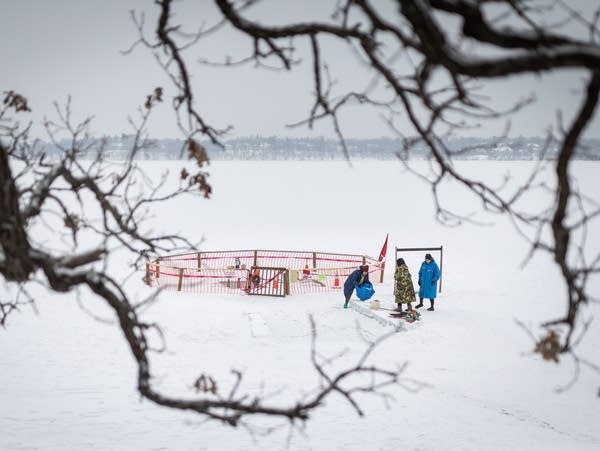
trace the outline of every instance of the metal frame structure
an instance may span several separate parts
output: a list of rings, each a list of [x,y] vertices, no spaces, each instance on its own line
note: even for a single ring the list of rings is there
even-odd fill
[[[398,252],[407,252],[428,251],[439,252],[440,258],[439,263],[440,261],[439,269],[440,267],[440,277],[439,292],[442,293],[442,281],[444,272],[443,269],[443,246],[441,245],[438,247],[413,247],[401,248],[395,247],[395,256],[394,263],[398,258]]]

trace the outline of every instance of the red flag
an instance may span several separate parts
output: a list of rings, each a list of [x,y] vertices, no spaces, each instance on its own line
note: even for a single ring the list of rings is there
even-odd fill
[[[382,248],[380,252],[378,261],[382,261],[385,259],[387,251],[388,240],[389,234],[386,234],[386,238]]]

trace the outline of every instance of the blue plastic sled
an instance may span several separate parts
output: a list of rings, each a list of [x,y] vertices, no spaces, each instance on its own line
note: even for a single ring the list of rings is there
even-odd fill
[[[365,301],[371,298],[375,292],[375,291],[371,283],[366,283],[364,284],[356,287],[356,294],[358,298],[362,301]]]

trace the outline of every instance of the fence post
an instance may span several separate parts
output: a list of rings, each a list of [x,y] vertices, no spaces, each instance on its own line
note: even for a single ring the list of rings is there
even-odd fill
[[[197,255],[197,270],[200,271],[201,267],[201,252],[198,252]]]
[[[287,270],[284,273],[284,286],[285,294],[288,295],[290,294],[290,287],[289,274],[289,270],[285,269]]]
[[[158,279],[160,276],[160,257],[156,259],[156,278]]]
[[[184,268],[180,268],[179,271],[179,275],[178,286],[177,291],[181,291],[182,290],[183,276]]]

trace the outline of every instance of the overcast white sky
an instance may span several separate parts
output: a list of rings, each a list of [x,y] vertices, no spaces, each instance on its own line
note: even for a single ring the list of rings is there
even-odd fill
[[[136,31],[128,10],[145,11],[148,32],[155,28],[157,7],[152,0],[3,0],[0,18],[0,62],[0,91],[14,90],[28,97],[35,121],[45,117],[54,118],[52,102],[63,104],[71,94],[74,116],[79,119],[94,115],[92,130],[97,135],[129,133],[133,130],[126,120],[156,86],[169,87],[169,82],[148,49],[139,46],[132,54],[122,54],[136,39]],[[197,65],[194,61],[203,56],[241,55],[250,45],[236,33],[227,31],[200,43],[187,57],[193,74],[198,106],[210,124],[217,127],[234,126],[233,135],[334,136],[329,125],[318,125],[312,131],[305,127],[290,129],[285,125],[305,118],[311,106],[310,64],[303,64],[294,73],[257,70],[251,67],[239,69],[217,69]],[[578,105],[576,90],[581,90],[586,74],[565,71],[554,76],[519,78],[501,84],[495,83],[486,91],[498,106],[534,93],[539,101],[512,121],[511,135],[543,135],[550,125],[556,129],[557,111],[562,107],[567,122]],[[309,0],[301,1],[266,0],[253,15],[269,23],[282,16],[292,21],[314,18],[327,18],[334,1]],[[342,125],[347,136],[362,138],[390,135],[390,131],[377,113],[352,107],[342,117]],[[334,48],[331,64],[340,86],[351,84],[362,88],[369,80],[348,54]],[[210,1],[181,1],[176,3],[177,18],[188,25],[214,22],[218,16]],[[169,104],[165,102],[150,124],[150,135],[157,138],[180,137]],[[499,135],[504,129],[504,122],[473,129],[472,135],[482,136]],[[600,122],[597,114],[587,136],[600,137]],[[597,5],[595,0],[580,0],[576,4]]]

